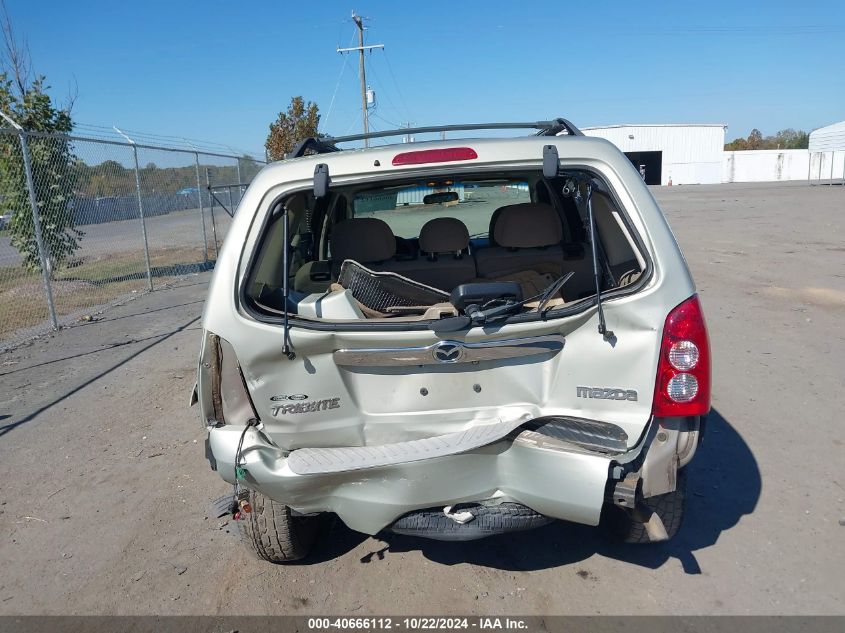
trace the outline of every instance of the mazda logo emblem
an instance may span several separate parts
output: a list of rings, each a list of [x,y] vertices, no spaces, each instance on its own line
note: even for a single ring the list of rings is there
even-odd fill
[[[455,343],[443,342],[445,343],[440,343],[433,349],[432,354],[434,359],[442,363],[454,363],[459,361],[464,355],[464,349],[462,345]]]

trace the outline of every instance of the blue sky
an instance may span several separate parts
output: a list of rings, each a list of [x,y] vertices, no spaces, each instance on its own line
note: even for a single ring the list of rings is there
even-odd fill
[[[361,131],[356,57],[349,59],[342,75],[343,59],[334,48],[349,45],[356,30],[349,18],[352,8],[368,18],[367,42],[387,45],[367,56],[368,81],[377,92],[378,106],[370,121],[380,130],[409,120],[418,125],[454,122],[541,119],[565,115],[577,125],[666,122],[726,123],[728,139],[744,136],[755,126],[768,135],[788,126],[808,130],[845,118],[845,2],[587,2],[325,2],[110,1],[6,0],[16,30],[28,40],[36,70],[46,75],[58,98],[75,82],[79,91],[73,114],[78,122],[209,140],[251,150],[261,149],[270,121],[298,94],[319,103],[327,132],[336,135]]]

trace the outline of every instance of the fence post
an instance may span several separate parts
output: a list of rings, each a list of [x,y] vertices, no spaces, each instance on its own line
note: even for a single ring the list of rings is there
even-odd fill
[[[133,150],[136,192],[141,223],[143,243],[144,247],[145,262],[149,291],[154,291],[152,278],[150,257],[148,243],[148,236],[146,226],[144,209],[142,199],[140,179],[138,153],[136,145],[133,139],[132,139],[114,125],[113,128],[127,140],[131,145]]]
[[[132,142],[132,152],[135,158],[135,193],[138,194],[138,212],[141,216],[141,234],[144,239],[144,263],[147,267],[147,284],[150,288],[151,293],[153,290],[153,270],[150,264],[150,245],[147,236],[147,220],[144,216],[144,204],[141,198],[141,173],[138,167],[138,148]]]
[[[32,168],[26,133],[20,125],[0,110],[0,115],[17,130],[21,146],[26,182],[33,218],[33,225],[41,269],[45,295],[52,328],[58,331],[58,324],[51,284],[48,260],[43,239],[42,231],[32,173]]]
[[[210,201],[210,211],[212,223],[212,229],[215,251],[215,261],[219,258],[219,253],[217,244],[216,227],[215,219],[214,214],[214,200],[211,194],[210,179],[210,173],[208,168],[206,168],[206,181],[209,193]]]
[[[242,198],[242,190],[241,186],[242,180],[240,160],[240,156],[236,160],[237,173],[238,195],[238,203],[239,205]]]
[[[139,212],[141,221],[142,233],[144,247],[145,263],[149,290],[152,292],[154,288],[153,284],[147,232],[144,209],[142,199],[139,168],[138,151],[133,141],[133,148],[136,188]]]
[[[204,263],[208,264],[208,251],[206,231],[204,221],[204,210],[202,194],[202,189],[200,177],[200,171],[199,154],[195,151],[195,159],[196,175],[198,194],[200,206],[200,217],[202,226],[202,230],[204,247],[203,253]]]

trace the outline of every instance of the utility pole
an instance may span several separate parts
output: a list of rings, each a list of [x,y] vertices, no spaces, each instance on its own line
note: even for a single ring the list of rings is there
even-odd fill
[[[353,12],[352,18],[358,28],[359,68],[360,84],[361,88],[362,106],[363,128],[365,134],[369,133],[366,87],[364,48],[364,34],[363,19]],[[364,138],[365,147],[369,147],[369,140]]]
[[[337,53],[343,53],[357,50],[359,53],[359,70],[361,90],[362,107],[363,129],[365,134],[369,132],[367,101],[367,92],[365,72],[365,68],[364,51],[379,48],[384,48],[383,44],[372,45],[364,46],[364,33],[363,18],[352,11],[352,19],[358,29],[358,46],[349,48],[337,48]],[[364,139],[365,147],[369,147],[369,139]]]
[[[415,140],[413,135],[409,133],[403,137],[403,143],[413,143]],[[414,123],[408,120],[402,127],[406,128],[411,129]]]

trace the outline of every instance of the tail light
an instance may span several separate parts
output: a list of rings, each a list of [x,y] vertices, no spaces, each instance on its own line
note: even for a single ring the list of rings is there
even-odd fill
[[[474,149],[467,147],[455,147],[451,148],[437,149],[405,152],[395,155],[392,161],[393,166],[415,165],[431,163],[448,162],[471,160],[478,158],[477,154]]]
[[[694,295],[669,312],[664,326],[652,412],[655,417],[686,416],[706,415],[710,409],[710,379],[711,367],[709,342],[705,323],[698,296]]]

